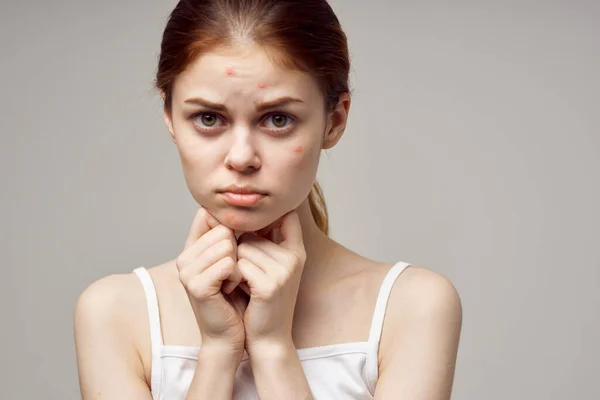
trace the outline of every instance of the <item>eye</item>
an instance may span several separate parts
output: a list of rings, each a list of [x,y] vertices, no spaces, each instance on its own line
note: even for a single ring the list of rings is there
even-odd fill
[[[219,118],[216,114],[212,113],[202,112],[193,116],[194,122],[198,121],[198,119],[201,123],[201,127],[214,127],[216,124]]]
[[[289,115],[281,113],[275,113],[271,114],[266,117],[266,121],[270,121],[271,122],[275,129],[273,130],[279,130],[287,128],[293,121],[293,118]]]
[[[294,117],[286,113],[272,113],[265,116],[263,120],[266,125],[265,129],[279,134],[288,131],[293,128]],[[215,129],[219,127],[219,120],[223,121],[221,116],[213,112],[199,112],[191,116],[193,123],[196,127],[198,129],[211,132]]]

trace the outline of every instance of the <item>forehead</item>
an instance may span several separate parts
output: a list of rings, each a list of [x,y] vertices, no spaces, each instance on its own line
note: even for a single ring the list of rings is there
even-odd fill
[[[314,77],[305,72],[285,67],[273,61],[272,54],[260,46],[253,44],[238,44],[234,46],[219,48],[201,55],[190,64],[179,76],[176,80],[174,90],[174,97],[186,96],[190,93],[203,88],[207,90],[247,92],[257,90],[264,87],[284,93],[293,92],[298,96],[311,97],[319,94],[319,87]]]

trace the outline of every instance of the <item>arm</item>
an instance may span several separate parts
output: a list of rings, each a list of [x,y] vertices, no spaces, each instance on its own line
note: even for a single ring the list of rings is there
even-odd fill
[[[391,315],[390,332],[383,331],[387,337],[385,346],[380,349],[380,375],[374,398],[378,400],[391,399],[424,400],[449,400],[451,395],[462,321],[462,309],[460,297],[451,282],[441,275],[422,268],[412,268],[404,272],[409,276],[403,281],[399,279],[395,289],[396,295],[392,294],[388,310],[399,310],[395,315]]]
[[[131,293],[140,289],[136,277],[129,275],[113,275],[105,277],[95,282],[82,292],[76,304],[74,312],[74,329],[80,388],[83,400],[109,399],[122,400],[136,399],[143,400],[152,400],[151,391],[145,377],[140,355],[135,345],[130,327],[136,313],[141,313],[132,306]],[[243,354],[225,349],[215,349],[204,346],[200,352],[196,371],[187,395],[186,399],[193,400],[209,399],[214,400],[226,399],[231,400],[235,373]]]
[[[288,343],[256,344],[248,348],[248,352],[258,394],[260,400],[280,399],[293,400],[313,400],[312,394],[296,350],[291,339]]]
[[[145,379],[143,367],[139,353],[134,344],[132,334],[127,328],[126,317],[127,294],[131,291],[133,281],[122,275],[111,275],[95,282],[82,292],[76,303],[74,311],[74,330],[77,362],[82,400],[109,399],[130,399],[151,400],[151,392]]]
[[[192,382],[186,396],[186,400],[202,400],[206,399],[217,400],[231,400],[233,391],[234,380],[236,371],[241,361],[241,354],[237,354],[237,351],[231,351],[228,349],[207,348],[206,346],[201,346],[196,369]]]

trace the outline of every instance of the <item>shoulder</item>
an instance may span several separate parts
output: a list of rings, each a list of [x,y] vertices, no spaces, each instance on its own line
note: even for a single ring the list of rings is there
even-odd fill
[[[449,352],[455,352],[459,339],[462,322],[462,302],[459,294],[453,283],[445,276],[427,268],[411,265],[404,270],[395,282],[389,297],[381,343],[380,355],[391,359],[399,353],[404,353],[408,346],[414,346],[420,343],[424,346],[428,346],[434,343],[447,343]],[[425,338],[433,342],[424,342]]]
[[[149,346],[149,339],[144,339],[144,324],[148,326],[145,298],[139,278],[132,273],[116,274],[103,277],[93,282],[80,293],[73,310],[73,323],[76,354],[82,388],[89,388],[111,379],[118,373],[121,379],[134,376],[141,382],[148,382],[146,362],[140,348]]]
[[[142,315],[147,318],[147,303],[142,284],[138,276],[134,272],[129,273],[113,274],[101,278],[93,282],[80,293],[75,306],[74,318],[83,320],[91,318],[105,322],[127,322],[126,326],[130,326],[131,318]],[[147,268],[155,286],[158,282],[160,286],[167,275],[165,265]]]
[[[150,382],[151,359],[150,327],[146,296],[141,281],[134,272],[119,274],[114,274],[103,277],[93,282],[81,292],[74,307],[73,318],[76,348],[80,364],[86,358],[90,358],[90,352],[86,349],[93,347],[99,352],[115,354],[135,371],[146,382]],[[169,285],[173,274],[170,262],[147,269],[157,290]]]
[[[402,273],[395,283],[390,300],[394,307],[398,311],[394,313],[396,317],[404,317],[409,318],[412,316],[426,317],[424,316],[436,317],[443,315],[447,317],[458,317],[461,313],[462,309],[460,296],[457,290],[451,281],[443,275],[427,268],[411,265]]]
[[[450,398],[457,356],[462,320],[462,309],[460,296],[451,281],[443,275],[421,267],[412,266],[406,268],[394,284],[389,300],[378,354],[379,376],[376,389],[380,396],[385,397],[392,394],[399,397],[407,397],[419,393],[438,398]]]
[[[112,330],[132,340],[137,346],[145,350],[149,335],[148,309],[146,296],[140,278],[133,272],[118,274],[112,274],[96,280],[81,292],[76,302],[73,316],[75,324],[84,324],[94,327]],[[146,269],[151,277],[153,285],[157,291],[168,283],[171,274],[168,263]]]
[[[142,288],[138,278],[132,273],[126,274],[114,274],[100,278],[92,283],[81,292],[76,302],[74,312],[74,317],[75,321],[87,322],[97,324],[102,324],[109,323],[114,324],[120,321],[124,321],[129,317],[136,305],[140,304],[140,295],[143,296]]]
[[[385,319],[389,319],[389,327],[398,334],[402,332],[406,334],[412,331],[430,328],[441,328],[451,334],[460,330],[462,323],[462,302],[459,294],[453,283],[445,276],[427,268],[411,265],[404,270],[394,284],[388,303],[388,312]]]
[[[144,327],[148,331],[146,299],[139,278],[132,273],[125,274],[114,274],[100,278],[92,283],[81,292],[75,304],[73,312],[73,321],[76,343],[87,343],[91,344],[109,341],[121,351],[125,351],[140,355],[140,347],[144,345]]]

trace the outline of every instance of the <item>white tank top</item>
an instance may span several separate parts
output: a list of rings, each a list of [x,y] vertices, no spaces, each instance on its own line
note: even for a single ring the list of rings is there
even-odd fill
[[[389,271],[382,282],[376,302],[371,324],[368,341],[343,343],[300,349],[296,349],[314,398],[318,400],[329,399],[373,399],[378,376],[378,350],[386,307],[392,287],[396,279],[410,263],[398,262]],[[172,345],[163,344],[156,291],[150,273],[141,265],[133,271],[140,278],[146,297],[149,316],[152,357],[151,372],[151,391],[153,400],[177,400],[185,398],[195,372],[199,347]],[[232,400],[258,400],[257,394],[247,353],[245,351],[235,375]]]

